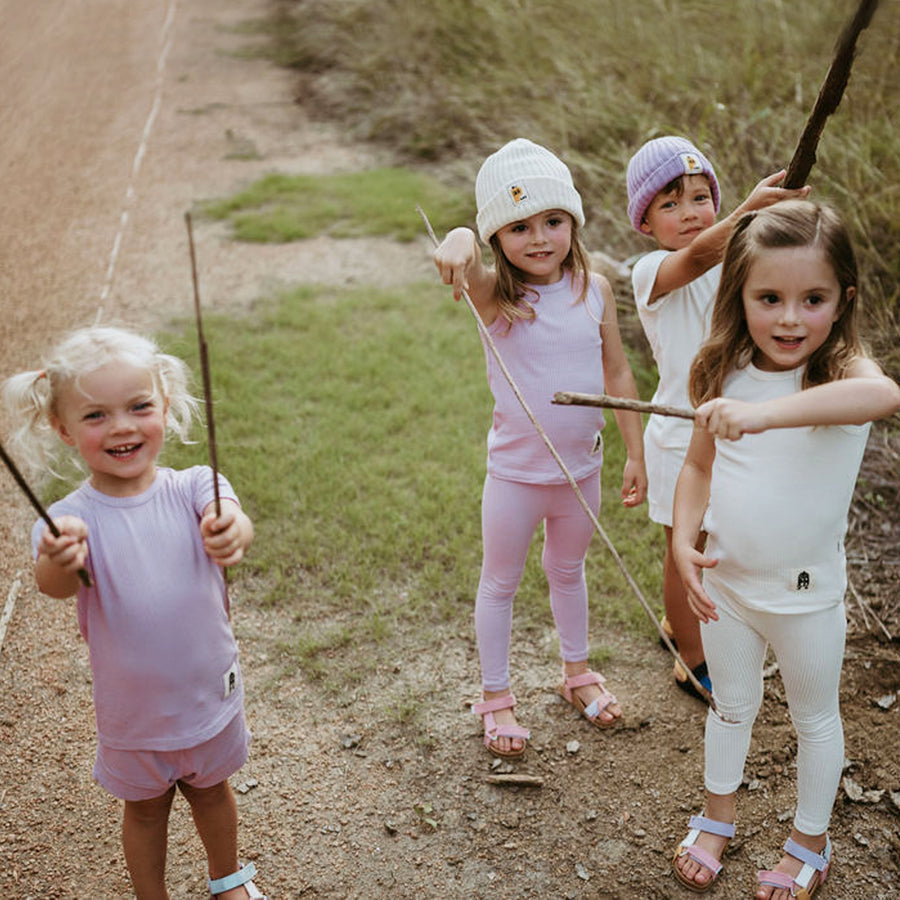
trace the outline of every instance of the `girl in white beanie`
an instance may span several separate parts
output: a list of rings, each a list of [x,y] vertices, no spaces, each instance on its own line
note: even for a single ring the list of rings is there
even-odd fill
[[[554,392],[568,390],[638,397],[634,380],[622,345],[611,288],[605,278],[591,273],[578,233],[584,222],[582,203],[566,165],[548,150],[523,138],[506,144],[483,163],[476,180],[477,224],[481,239],[492,247],[496,268],[485,268],[476,236],[469,228],[454,228],[436,250],[433,258],[445,284],[452,284],[457,300],[466,289],[521,392],[595,512],[599,512],[603,414],[597,408],[553,406]],[[516,724],[510,683],[509,656],[513,602],[535,529],[545,523],[543,566],[549,582],[551,607],[558,630],[564,669],[561,695],[596,727],[612,727],[622,714],[616,698],[605,688],[603,676],[588,669],[588,604],[583,562],[594,529],[558,465],[523,410],[491,353],[486,352],[488,382],[495,400],[482,505],[483,565],[474,609],[482,674],[483,699],[472,710],[483,718],[485,746],[494,756],[515,757],[523,755],[530,732]],[[646,488],[640,415],[633,412],[614,412],[627,449],[622,495],[625,506],[635,506],[644,501]]]

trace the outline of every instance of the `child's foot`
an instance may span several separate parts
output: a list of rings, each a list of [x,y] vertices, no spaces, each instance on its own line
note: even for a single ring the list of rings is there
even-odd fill
[[[673,864],[681,881],[687,886],[699,891],[703,891],[709,888],[721,869],[710,864],[720,861],[730,841],[730,837],[702,831],[692,846],[703,853],[691,855],[685,850],[680,849],[675,858]],[[697,855],[707,860],[706,865],[698,859]],[[708,857],[702,855],[708,853]]]
[[[566,664],[564,670],[565,681],[560,691],[561,695],[594,725],[605,728],[614,725],[621,716],[622,711],[615,697],[604,686],[604,677],[589,670],[586,663],[578,664]]]
[[[826,879],[831,857],[831,846],[826,835],[809,836],[794,829],[791,837],[785,845],[785,853],[774,870],[759,872],[757,877],[761,882],[755,893],[756,900],[789,900],[798,895],[797,886],[806,890],[806,895],[810,897]]]
[[[260,892],[251,879],[256,873],[256,867],[252,862],[241,866],[237,872],[219,879],[208,879],[208,887],[211,896],[217,900],[266,900],[265,896]]]
[[[700,693],[689,679],[685,671],[676,659],[673,668],[673,674],[676,686],[686,693],[706,703],[708,699]],[[703,661],[696,666],[692,668],[691,672],[704,688],[711,692],[712,686],[706,662]]]
[[[483,701],[472,705],[472,712],[483,717],[484,727],[484,744],[491,754],[498,757],[513,758],[523,755],[531,732],[517,724],[513,711],[515,704],[515,699],[510,691],[483,691]]]

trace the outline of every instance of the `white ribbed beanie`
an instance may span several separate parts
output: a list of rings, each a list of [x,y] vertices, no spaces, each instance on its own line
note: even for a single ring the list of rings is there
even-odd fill
[[[478,173],[475,186],[477,210],[477,225],[482,242],[487,243],[492,235],[504,226],[547,210],[560,209],[571,214],[579,226],[583,226],[585,221],[581,198],[574,186],[571,174],[566,165],[549,150],[526,139],[519,138],[509,142],[486,159]]]

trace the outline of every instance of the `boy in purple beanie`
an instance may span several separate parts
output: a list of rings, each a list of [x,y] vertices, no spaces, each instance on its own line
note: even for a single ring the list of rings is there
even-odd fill
[[[791,191],[777,186],[786,174],[784,170],[764,178],[731,214],[716,223],[721,194],[714,170],[707,158],[686,138],[670,135],[648,141],[634,155],[627,166],[628,214],[635,229],[655,239],[659,248],[641,257],[633,267],[632,280],[636,307],[658,368],[659,382],[652,402],[689,408],[687,382],[691,362],[708,332],[710,316],[721,273],[721,260],[732,228],[741,215],[785,199],[806,197],[809,187]],[[665,625],[691,671],[705,687],[710,687],[697,619],[691,611],[671,554],[674,490],[693,430],[689,420],[652,415],[645,429],[644,438],[650,519],[665,528],[664,587]],[[677,662],[674,674],[677,685],[690,694],[700,696]]]

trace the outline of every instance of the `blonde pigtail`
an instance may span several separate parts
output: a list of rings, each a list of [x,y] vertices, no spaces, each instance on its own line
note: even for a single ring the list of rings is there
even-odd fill
[[[166,422],[167,428],[179,437],[183,443],[194,443],[190,439],[190,430],[195,418],[199,418],[199,401],[189,392],[190,370],[182,360],[172,355],[159,352],[155,354],[156,375],[161,393],[168,398],[169,404]]]
[[[48,374],[43,370],[21,372],[6,379],[2,386],[2,402],[10,420],[13,424],[6,442],[8,451],[16,463],[27,472],[29,478],[42,481],[55,474],[56,460],[61,443],[51,424],[52,408],[52,388]]]

